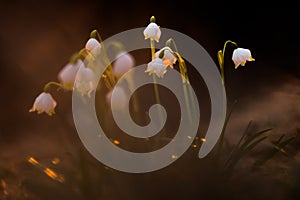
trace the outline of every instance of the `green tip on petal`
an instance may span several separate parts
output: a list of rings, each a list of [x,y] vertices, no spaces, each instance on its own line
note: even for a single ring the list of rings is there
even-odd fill
[[[92,38],[97,39],[98,35],[98,31],[96,29],[94,30],[90,33],[90,38]]]
[[[165,44],[165,46],[170,47],[171,47],[172,41],[171,37],[170,39],[167,40]]]
[[[150,19],[151,24],[152,23],[155,23],[156,21],[155,17],[153,15]]]
[[[161,60],[164,56],[164,51],[166,50],[164,50],[160,52],[159,57]]]

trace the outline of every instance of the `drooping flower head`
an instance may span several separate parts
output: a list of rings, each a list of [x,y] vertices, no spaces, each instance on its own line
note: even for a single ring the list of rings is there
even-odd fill
[[[86,42],[85,47],[87,50],[92,51],[95,49],[99,49],[101,48],[101,44],[94,38],[91,38]]]
[[[69,63],[60,71],[58,75],[58,79],[65,89],[69,90],[73,90],[74,86],[74,82],[75,82],[76,75],[81,65],[83,65],[83,62],[79,59],[78,59],[75,64],[71,63]]]
[[[246,61],[253,61],[256,59],[252,58],[251,53],[249,49],[239,48],[238,48],[233,51],[232,59],[235,65],[235,69],[239,67],[239,65],[244,66],[246,63]]]
[[[121,110],[125,108],[127,104],[126,103],[127,96],[123,88],[118,86],[116,86],[106,95],[106,100],[109,105],[114,104],[114,105],[113,109],[117,110]],[[112,95],[113,91],[114,93],[114,99],[111,99]]]
[[[159,41],[161,35],[161,31],[160,28],[155,22],[155,18],[152,16],[150,20],[150,23],[146,28],[143,33],[144,33],[145,39],[149,39],[148,38],[155,40],[156,42],[160,42]]]
[[[56,112],[54,110],[57,105],[57,103],[53,98],[50,93],[42,92],[35,100],[33,106],[29,111],[30,112],[38,111],[36,112],[39,114],[40,114],[44,112],[48,114],[50,116]]]
[[[161,56],[159,55],[163,52],[162,60],[163,60],[165,66],[169,66],[169,67],[173,68],[173,64],[175,64],[177,60],[177,59],[173,54],[173,52],[170,47],[165,47],[161,49],[155,53],[155,57],[157,58]]]
[[[75,84],[75,89],[82,95],[86,95],[90,96],[91,92],[96,89],[96,78],[94,73],[91,69],[84,66],[84,64],[82,64],[79,69],[77,73]]]
[[[154,59],[149,63],[148,64],[147,68],[145,72],[147,72],[150,74],[148,75],[155,74],[159,77],[163,77],[164,75],[167,71],[167,66],[166,66],[161,58],[158,57]]]
[[[135,63],[135,58],[134,60],[133,56],[126,52],[121,52],[115,57],[118,58],[114,61],[113,65],[113,69],[114,75],[118,77],[121,76],[134,67]]]

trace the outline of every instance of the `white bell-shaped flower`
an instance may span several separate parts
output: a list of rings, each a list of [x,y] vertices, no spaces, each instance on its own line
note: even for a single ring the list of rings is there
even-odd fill
[[[158,58],[153,59],[150,63],[149,62],[147,68],[145,72],[147,72],[150,74],[148,75],[155,74],[159,77],[163,77],[164,75],[167,71],[167,67],[164,63],[162,59]]]
[[[161,49],[155,53],[155,56],[157,59],[162,52],[163,51],[164,53],[162,59],[164,63],[164,65],[168,66],[172,68],[173,68],[173,64],[175,64],[177,60],[177,59],[173,54],[173,52],[170,47],[165,47]]]
[[[113,69],[114,75],[118,77],[121,76],[134,67],[135,63],[135,58],[134,60],[133,56],[126,52],[120,52],[116,57],[116,59],[113,64]]]
[[[51,115],[55,113],[55,111],[54,110],[57,105],[57,103],[53,98],[50,93],[42,92],[35,100],[33,106],[29,111],[30,112],[38,111],[36,112],[39,114],[40,114],[44,112],[51,116]]]
[[[117,86],[112,89],[114,90],[109,91],[106,96],[106,100],[109,105],[113,104],[115,106],[111,108],[113,109],[118,110],[121,110],[125,108],[127,104],[127,95],[123,88]],[[112,93],[114,93],[114,97],[112,100]]]
[[[143,33],[144,33],[145,39],[149,39],[148,38],[155,40],[157,42],[159,42],[159,40],[161,36],[161,31],[159,27],[156,23],[152,22],[146,27],[146,28]]]
[[[73,90],[74,86],[74,82],[75,82],[76,75],[81,65],[83,65],[83,62],[80,60],[78,60],[75,64],[69,63],[60,71],[58,75],[58,79],[65,89],[69,90]]]
[[[256,59],[252,58],[251,53],[249,49],[239,48],[238,48],[233,51],[232,59],[235,65],[235,69],[239,67],[239,65],[244,66],[246,63],[246,61],[253,61]]]
[[[86,95],[90,96],[91,92],[96,89],[96,78],[94,73],[91,69],[86,67],[83,65],[81,65],[77,73],[76,79],[75,82],[75,89],[82,95]]]
[[[102,48],[101,47],[101,45],[95,38],[91,38],[86,42],[85,47],[87,50],[92,51],[97,48],[98,49]]]

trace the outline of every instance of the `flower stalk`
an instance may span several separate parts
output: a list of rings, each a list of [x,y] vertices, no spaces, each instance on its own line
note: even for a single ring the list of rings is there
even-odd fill
[[[224,43],[223,50],[219,50],[217,54],[219,64],[221,75],[223,85],[225,85],[225,79],[224,64],[224,57],[226,48],[229,43],[234,45],[234,46],[238,47],[237,43],[234,42],[230,40],[228,40]]]

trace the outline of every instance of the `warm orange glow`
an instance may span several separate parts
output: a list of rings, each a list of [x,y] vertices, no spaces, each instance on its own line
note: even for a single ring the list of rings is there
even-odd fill
[[[56,165],[60,163],[60,159],[56,157],[52,159],[52,164]]]
[[[61,182],[64,182],[64,176],[60,174],[58,174],[51,169],[47,167],[45,167],[38,162],[35,158],[31,157],[29,157],[28,160],[28,162],[34,165],[39,167],[46,175],[54,180]],[[57,158],[54,158],[52,161],[53,164],[57,164],[61,161]]]
[[[29,157],[28,160],[28,162],[34,165],[38,166],[39,164],[39,163],[35,158],[31,157]]]
[[[3,191],[4,196],[8,196],[8,194],[9,194],[7,190],[7,186],[6,182],[2,179],[1,180],[1,184]]]
[[[121,142],[117,140],[113,140],[113,143],[117,145],[121,144],[119,143]]]
[[[54,171],[49,168],[45,168],[44,171],[45,174],[54,180],[61,182],[64,182],[64,178],[63,175],[58,174],[54,172]]]
[[[206,142],[206,139],[205,138],[201,138],[200,139],[202,142]]]
[[[198,146],[195,144],[191,146],[195,147],[193,148],[196,148]]]
[[[174,159],[179,158],[175,155],[172,155],[171,158]]]

